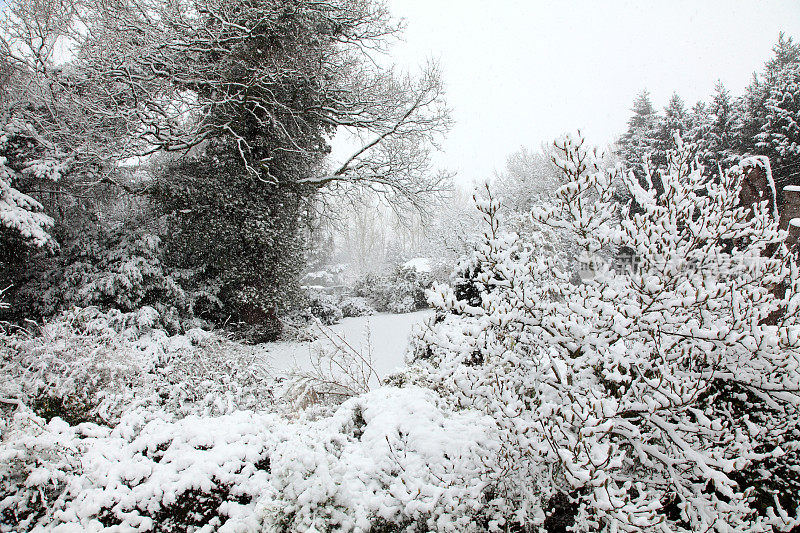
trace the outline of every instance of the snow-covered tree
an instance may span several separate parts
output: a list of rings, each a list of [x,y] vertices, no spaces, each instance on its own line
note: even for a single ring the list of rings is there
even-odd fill
[[[153,193],[167,220],[165,245],[192,266],[210,273],[208,279],[220,278],[236,297],[220,299],[229,302],[225,316],[261,316],[292,297],[280,288],[297,286],[297,274],[302,268],[302,233],[295,228],[322,191],[347,195],[366,188],[399,208],[419,208],[442,191],[449,177],[431,168],[431,145],[449,125],[438,68],[433,63],[421,67],[419,75],[398,72],[373,56],[384,51],[400,27],[380,1],[268,1],[252,3],[230,0],[178,1],[125,0],[111,5],[103,1],[10,0],[0,31],[0,45],[15,68],[29,77],[33,91],[25,96],[22,107],[43,107],[44,138],[77,149],[66,151],[93,179],[125,185],[118,177],[120,162],[170,152],[176,157],[157,166],[158,186],[146,183],[133,192]],[[341,128],[355,133],[359,141],[347,157],[329,160],[332,138]],[[206,229],[212,231],[227,254],[202,253]],[[231,255],[238,250],[248,255],[235,262]]]
[[[501,232],[496,216],[500,204],[492,197],[478,204],[489,228],[473,259],[479,267],[474,283],[477,298],[464,299],[450,286],[438,286],[429,296],[441,314],[416,340],[420,379],[438,390],[456,406],[476,408],[491,415],[502,429],[504,444],[498,455],[497,475],[489,484],[499,523],[571,525],[578,531],[778,531],[800,524],[797,493],[798,435],[800,396],[800,268],[787,259],[782,233],[767,203],[739,205],[742,171],[736,168],[713,177],[692,159],[691,150],[680,145],[669,156],[661,193],[653,190],[651,172],[644,172],[644,187],[633,174],[599,168],[582,139],[566,138],[557,145],[565,181],[552,204],[534,209],[533,218],[539,225],[573,232],[582,252],[581,281],[576,281],[556,253],[544,253],[538,245]],[[635,214],[616,201],[612,185],[617,178],[623,179],[638,209]],[[603,257],[616,247],[633,251],[629,268],[612,269]]]
[[[619,147],[618,151],[623,161],[628,167],[633,169],[637,177],[643,178],[642,166],[643,160],[651,157],[657,144],[658,131],[660,118],[651,100],[649,91],[643,90],[634,101],[632,109],[633,114],[629,117],[627,130],[621,137],[618,142]]]
[[[435,278],[444,280],[452,272],[453,266],[463,257],[469,255],[479,241],[481,236],[479,215],[476,211],[470,195],[459,188],[454,188],[436,212],[425,228],[425,238],[421,246],[420,254],[431,259],[432,270]]]
[[[4,236],[11,234],[36,247],[52,246],[54,242],[46,229],[53,224],[53,219],[43,212],[43,206],[32,197],[17,190],[13,185],[22,178],[22,172],[39,172],[39,164],[35,161],[18,161],[20,143],[25,144],[36,139],[31,127],[18,121],[13,121],[0,126],[0,135],[0,225],[3,229]],[[57,175],[50,174],[51,178],[57,179]]]
[[[800,164],[800,153],[797,148],[800,144],[800,130],[797,125],[800,120],[800,44],[782,33],[773,49],[774,55],[766,64],[762,72],[755,74],[743,97],[737,101],[737,115],[734,127],[736,149],[740,155],[766,155],[770,160],[777,187],[779,203],[782,203],[782,186],[800,183],[800,176],[797,169]]]
[[[720,79],[715,85],[713,97],[709,105],[710,123],[705,135],[701,138],[700,147],[702,160],[709,170],[718,165],[729,166],[733,156],[732,151],[734,144],[734,126],[735,114],[734,103],[729,91],[725,87]]]
[[[44,212],[44,208],[41,203],[18,188],[20,182],[29,182],[31,176],[40,180],[58,180],[60,176],[58,161],[47,158],[46,150],[42,149],[40,138],[31,125],[5,115],[6,122],[0,121],[0,282],[4,285],[0,288],[5,292],[11,283],[10,269],[24,259],[26,249],[35,249],[56,250],[57,244],[49,232],[54,222],[53,218]],[[0,301],[4,294],[0,293]]]
[[[673,145],[674,136],[676,133],[684,137],[688,132],[690,118],[683,101],[677,93],[673,93],[670,98],[668,104],[664,109],[663,117],[660,117],[654,150],[651,160],[654,170],[665,167],[668,152]]]
[[[534,204],[553,195],[560,185],[559,175],[551,160],[552,147],[543,147],[539,150],[533,150],[523,147],[507,157],[505,167],[497,176],[493,183],[492,188],[505,198],[504,202],[507,208],[516,213],[528,212]]]
[[[782,34],[775,48],[775,58],[768,63],[765,76],[766,84],[764,93],[763,110],[764,114],[759,133],[755,137],[758,152],[770,157],[775,167],[777,180],[780,185],[800,184],[800,108],[800,43],[794,43],[791,38],[785,38]]]

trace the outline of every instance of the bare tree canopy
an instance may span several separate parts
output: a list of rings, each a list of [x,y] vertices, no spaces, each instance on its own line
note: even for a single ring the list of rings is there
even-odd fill
[[[18,0],[10,4],[4,21],[2,47],[15,66],[37,81],[37,100],[60,107],[50,112],[60,127],[49,124],[46,130],[59,130],[70,151],[107,163],[160,151],[186,151],[218,140],[231,141],[249,174],[275,186],[290,181],[315,188],[335,182],[363,182],[376,190],[391,191],[407,198],[438,190],[445,176],[432,174],[428,148],[450,125],[437,66],[427,64],[417,78],[380,65],[380,55],[400,28],[379,1],[312,0],[236,2],[230,0],[164,1],[156,0],[93,0],[69,2],[56,0]],[[357,133],[364,142],[340,165],[324,165],[332,137],[341,126]]]

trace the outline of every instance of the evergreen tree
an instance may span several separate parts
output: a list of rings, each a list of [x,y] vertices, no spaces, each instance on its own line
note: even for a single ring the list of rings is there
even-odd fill
[[[712,170],[719,165],[728,166],[732,161],[732,156],[734,128],[734,110],[731,95],[722,82],[718,79],[709,109],[710,113],[710,126],[701,144],[702,152],[702,160],[706,167]]]
[[[707,134],[710,127],[711,120],[708,105],[702,101],[698,101],[692,107],[688,115],[688,127],[689,125],[687,140],[695,145],[699,145]]]
[[[677,93],[673,93],[667,106],[664,113],[664,119],[662,123],[662,129],[671,132],[677,132],[683,136],[687,130],[689,121],[689,117],[683,100]]]
[[[651,101],[649,92],[645,89],[635,99],[632,109],[632,115],[628,122],[628,128],[619,141],[619,154],[628,169],[634,172],[637,178],[644,179],[643,161],[650,159],[658,143],[659,125],[659,116]]]
[[[800,44],[781,34],[778,42],[774,49],[775,56],[766,64],[761,93],[763,100],[753,112],[754,120],[760,122],[759,131],[755,136],[755,148],[757,152],[770,158],[775,179],[779,190],[785,185],[800,184]]]
[[[689,115],[685,108],[685,104],[677,93],[673,93],[668,104],[664,110],[664,116],[659,119],[654,151],[651,157],[653,169],[662,169],[666,167],[667,161],[667,154],[674,146],[674,136],[677,134],[684,138],[687,134],[689,126]]]
[[[734,143],[736,152],[741,155],[765,155],[770,159],[773,176],[777,186],[778,202],[782,204],[782,188],[786,185],[800,183],[800,147],[800,131],[798,124],[800,117],[800,45],[781,32],[777,43],[773,48],[774,55],[765,65],[763,72],[759,75],[755,74],[743,97],[739,99],[734,131]]]

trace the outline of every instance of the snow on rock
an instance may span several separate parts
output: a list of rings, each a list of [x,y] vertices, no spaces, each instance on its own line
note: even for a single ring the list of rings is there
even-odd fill
[[[780,217],[777,208],[777,191],[776,186],[772,172],[770,162],[768,156],[751,156],[742,160],[738,165],[744,170],[755,167],[764,169],[764,171],[767,183],[770,189],[771,197],[771,204],[773,208],[773,216],[777,221]]]

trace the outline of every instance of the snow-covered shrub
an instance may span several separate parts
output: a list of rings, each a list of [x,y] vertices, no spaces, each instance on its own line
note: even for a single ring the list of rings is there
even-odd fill
[[[350,297],[344,297],[339,304],[344,317],[354,317],[367,316],[375,314],[376,310],[372,307],[367,299],[359,296],[352,296]]]
[[[162,411],[140,407],[127,411],[114,428],[87,423],[72,428],[57,418],[47,424],[40,419],[29,422],[18,416],[4,432],[0,444],[1,530],[96,531],[138,530],[143,531],[421,531],[478,532],[492,528],[497,501],[488,489],[497,483],[496,455],[499,448],[495,421],[479,412],[453,410],[428,389],[385,387],[345,402],[332,416],[312,422],[289,422],[274,414],[237,411],[225,415],[176,417]]]
[[[314,318],[319,319],[324,325],[331,325],[340,321],[343,317],[343,312],[340,306],[339,298],[334,295],[330,295],[320,290],[312,289],[307,289],[305,293],[307,300],[307,309]]]
[[[405,266],[406,265],[397,268],[391,281],[393,288],[389,296],[388,309],[392,312],[403,313],[426,308],[428,307],[425,290],[430,287],[432,280],[429,272],[415,268],[414,266]]]
[[[368,272],[354,282],[353,287],[353,295],[367,299],[377,311],[385,311],[387,303],[387,295],[390,288],[388,278],[375,272]]]
[[[737,168],[711,179],[690,158],[683,146],[670,155],[668,171],[660,176],[663,193],[642,186],[633,175],[599,169],[581,138],[559,142],[557,164],[566,178],[553,204],[533,210],[537,224],[571,232],[581,250],[582,276],[577,281],[561,258],[499,230],[495,219],[499,204],[493,197],[478,202],[489,228],[475,258],[477,297],[462,298],[450,286],[436,286],[429,296],[442,313],[415,341],[419,369],[408,378],[437,390],[454,405],[478,409],[490,415],[499,426],[498,467],[503,469],[502,483],[495,488],[507,519],[524,527],[570,525],[578,531],[779,531],[799,525],[797,474],[800,373],[800,269],[787,260],[784,238],[766,203],[738,205],[742,174]],[[614,200],[614,181],[622,178],[639,210],[633,214]],[[604,259],[620,249],[632,250],[630,268],[613,271]]]
[[[431,286],[432,278],[431,273],[418,270],[413,265],[409,266],[402,265],[397,267],[391,275],[383,275],[370,272],[361,278],[354,284],[353,291],[356,296],[366,298],[376,310],[381,312],[404,313],[426,308],[428,307],[425,294],[425,290]]]
[[[281,318],[282,329],[280,337],[284,340],[310,341],[317,338],[318,328],[319,323],[326,326],[337,324],[344,316],[359,316],[361,315],[346,314],[342,306],[344,301],[340,295],[326,293],[323,289],[312,287],[304,287],[303,296],[297,308],[285,314]],[[352,305],[349,309],[350,313],[354,312]]]
[[[257,500],[270,492],[268,477],[270,462],[269,452],[277,440],[287,438],[288,426],[277,423],[277,416],[241,411],[218,417],[190,416],[179,420],[163,412],[139,408],[127,412],[115,428],[86,423],[74,428],[57,419],[32,430],[15,422],[13,439],[4,437],[0,445],[0,457],[6,459],[0,469],[4,497],[0,503],[3,512],[2,531],[30,530],[37,526],[45,530],[61,527],[68,530],[130,529],[180,532],[205,527],[207,531],[258,531],[260,523],[254,508]]]
[[[180,319],[189,317],[191,302],[174,277],[163,264],[160,238],[147,232],[117,229],[104,236],[92,235],[74,240],[64,249],[55,264],[23,287],[16,299],[30,302],[29,306],[35,316],[51,316],[58,312],[75,306],[82,307],[96,306],[105,309],[118,309],[124,312],[131,312],[146,306],[156,308],[164,321],[163,325],[173,331],[180,330]]]
[[[19,334],[2,336],[2,371],[5,378],[0,387],[3,396],[18,399],[48,419],[57,416],[72,423],[90,420],[112,424],[132,405],[146,404],[179,414],[225,413],[244,408],[265,409],[273,402],[270,375],[264,363],[254,350],[204,330],[192,329],[181,335],[171,336],[157,327],[161,321],[155,309],[145,307],[135,313],[124,313],[114,310],[104,313],[96,308],[74,309],[42,325],[39,335]]]
[[[492,517],[493,504],[486,499],[486,488],[495,481],[492,467],[498,449],[494,421],[474,411],[456,412],[446,406],[429,390],[413,387],[399,389],[387,387],[347,401],[332,417],[318,421],[295,439],[289,439],[276,446],[271,463],[273,497],[261,501],[259,508],[278,531],[428,531],[455,532],[485,531]]]
[[[342,263],[336,264],[327,264],[324,269],[311,271],[307,272],[301,277],[300,281],[304,286],[319,287],[325,287],[329,288],[344,285],[351,269],[349,265]],[[308,253],[320,252],[316,250]]]
[[[38,522],[48,523],[52,517],[52,511],[64,503],[63,497],[66,486],[82,473],[79,442],[76,436],[76,429],[57,417],[47,422],[23,407],[17,411],[9,422],[0,419],[0,531],[27,531]]]

